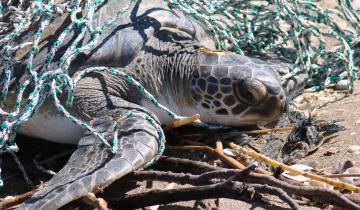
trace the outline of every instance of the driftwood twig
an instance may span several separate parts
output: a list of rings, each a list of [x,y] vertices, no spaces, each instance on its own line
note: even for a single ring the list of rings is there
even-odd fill
[[[301,175],[317,181],[323,182],[339,188],[345,189],[351,191],[358,193],[360,193],[360,187],[333,179],[308,172],[299,170],[295,168],[269,158],[264,155],[237,145],[229,141],[228,146],[239,151],[252,157],[260,161],[262,161],[274,167],[279,167],[282,169],[290,172],[297,175]]]
[[[100,198],[97,198],[94,193],[90,193],[90,191],[87,195],[82,197],[81,200],[87,204],[92,206],[96,208],[96,209],[103,210],[108,210],[107,203],[104,199]]]
[[[255,173],[251,173],[242,181],[251,184],[260,184],[267,185],[279,188],[290,194],[292,194],[305,197],[317,202],[324,204],[330,204],[346,208],[347,209],[356,209],[360,210],[360,204],[357,203],[359,199],[344,195],[334,190],[318,187],[296,185],[292,183],[291,184],[268,175]],[[169,157],[164,157],[159,160],[162,170],[171,170],[171,168],[175,169],[177,171],[181,170],[185,173],[195,173],[199,174],[199,170],[205,174],[208,172],[214,172],[212,173],[207,173],[207,176],[216,174],[221,179],[228,179],[241,171],[237,169],[226,169],[213,166],[202,162],[184,159]],[[158,172],[147,175],[149,180],[168,181],[175,182],[180,184],[202,182],[202,175],[194,175],[184,174],[183,177],[180,173],[176,173],[176,176],[167,176],[166,173],[172,173],[170,172]],[[150,172],[144,171],[136,172],[133,175],[139,178]],[[185,180],[194,180],[189,182]],[[194,181],[197,177],[199,180]],[[176,167],[170,167],[175,165]]]
[[[19,195],[13,196],[8,196],[4,198],[0,201],[0,209],[6,209],[17,205],[22,203],[23,202],[28,199],[35,193],[40,189],[40,188],[41,187],[37,188],[28,192]]]

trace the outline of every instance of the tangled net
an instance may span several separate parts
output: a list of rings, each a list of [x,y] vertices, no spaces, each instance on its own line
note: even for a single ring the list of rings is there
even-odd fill
[[[21,0],[0,1],[0,69],[1,77],[0,116],[1,120],[0,135],[0,152],[16,152],[18,148],[14,140],[17,128],[34,115],[47,98],[52,98],[58,110],[73,122],[80,125],[94,133],[106,144],[104,138],[85,123],[70,115],[66,110],[65,105],[60,103],[57,95],[66,92],[68,96],[67,105],[71,105],[74,89],[79,78],[90,72],[97,71],[105,71],[122,76],[127,81],[136,84],[141,92],[157,106],[163,109],[173,118],[182,118],[161,105],[157,103],[154,97],[150,94],[139,84],[119,69],[113,69],[102,67],[92,67],[81,72],[74,79],[69,76],[69,66],[78,54],[90,50],[96,46],[99,37],[105,28],[131,8],[135,0],[129,0],[128,5],[123,6],[112,20],[108,20],[98,27],[93,27],[92,18],[97,8],[107,1],[101,0],[66,0],[62,1],[48,0],[25,1]],[[278,53],[285,55],[290,52],[295,55],[294,63],[298,69],[282,77],[285,80],[295,74],[306,73],[310,76],[309,87],[315,90],[322,88],[346,78],[348,82],[348,91],[352,90],[353,82],[357,75],[355,66],[360,64],[360,23],[359,12],[352,7],[349,0],[338,0],[339,9],[323,9],[315,1],[307,0],[261,0],[257,1],[245,0],[241,1],[233,0],[198,0],[194,1],[180,0],[165,0],[171,8],[180,10],[190,15],[207,26],[215,39],[218,48],[243,54],[247,52],[253,52],[261,54]],[[71,17],[71,24],[60,33],[54,42],[45,62],[35,68],[33,61],[38,52],[41,41],[44,37],[44,31],[53,21],[66,13]],[[28,79],[21,84],[16,93],[16,103],[10,107],[8,93],[19,64],[26,66],[26,72]],[[56,53],[63,45],[65,38],[75,30],[81,32],[76,34],[60,60],[56,62],[57,69],[49,68],[54,59]],[[337,39],[338,45],[334,48],[328,48],[327,39]],[[344,28],[338,24],[338,18],[350,22],[349,28]],[[91,37],[87,43],[81,42],[86,34]],[[25,90],[31,93],[25,96]],[[150,121],[150,116],[143,116]],[[114,142],[113,150],[116,150]]]

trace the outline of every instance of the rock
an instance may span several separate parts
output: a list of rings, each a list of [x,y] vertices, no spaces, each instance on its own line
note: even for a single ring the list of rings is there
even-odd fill
[[[348,152],[352,153],[356,153],[356,154],[360,153],[360,145],[353,145],[349,146]]]
[[[349,173],[360,174],[360,168],[358,167],[350,167],[352,168],[348,168],[347,170]]]
[[[349,168],[354,167],[354,163],[350,160],[348,160],[344,162],[339,162],[333,165],[331,169],[331,173],[334,174],[340,174],[347,170]]]
[[[354,9],[355,10],[359,10],[360,8],[360,1],[353,0],[352,2],[351,0],[351,4]]]
[[[353,184],[354,182],[354,178],[352,177],[340,177],[339,180],[343,182],[350,183],[348,184]],[[348,173],[350,172],[346,171],[342,174],[350,174]]]
[[[300,182],[306,182],[310,180],[311,179],[302,175],[295,174],[291,172],[287,171],[285,171],[281,174],[285,177],[289,179],[294,180]],[[293,164],[295,165],[291,165],[291,167],[301,171],[308,171],[313,170],[313,167],[303,164]]]
[[[360,174],[360,168],[358,167],[352,167],[346,170],[349,174]],[[360,177],[353,177],[353,180],[356,181],[360,180]]]
[[[336,148],[332,147],[330,148],[322,155],[326,156],[330,156],[337,153],[338,151]]]
[[[346,78],[348,74],[347,71],[342,72],[341,75],[340,73],[338,77],[341,79],[342,79]]]
[[[302,171],[309,171],[314,169],[313,167],[303,164],[299,164],[301,163],[297,164],[291,165],[291,167]]]
[[[330,185],[323,182],[322,182],[315,180],[310,180],[306,183],[305,184],[307,185],[317,187],[321,187],[329,189],[333,189],[333,186]]]
[[[233,149],[228,148],[224,148],[226,149],[223,149],[224,154],[225,154],[231,157],[235,157],[239,156],[239,152]]]
[[[338,90],[347,90],[348,88],[348,81],[349,80],[346,79],[338,81],[336,85],[335,84],[335,89]]]
[[[316,161],[312,161],[306,164],[307,165],[315,169],[319,167],[319,163]]]

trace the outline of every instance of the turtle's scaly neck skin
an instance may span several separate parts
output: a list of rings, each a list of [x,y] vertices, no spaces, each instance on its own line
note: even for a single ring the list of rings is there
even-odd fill
[[[275,68],[279,68],[279,66],[231,53],[219,53],[201,49],[198,45],[189,39],[187,34],[177,30],[175,34],[168,30],[161,31],[150,40],[143,51],[126,67],[159,101],[177,114],[185,115],[200,114],[202,121],[210,123],[223,124],[232,126],[253,125],[265,125],[276,120],[284,110],[285,104],[285,93],[280,84],[280,80]],[[155,108],[147,100],[143,100],[140,96],[136,97],[130,96],[129,99],[140,104],[156,113],[162,123],[167,124],[172,120]],[[137,90],[127,92],[133,94]]]
[[[176,35],[167,29],[158,33],[157,36],[149,40],[143,51],[135,58],[131,64],[126,67],[140,82],[151,93],[163,103],[178,111],[182,112],[181,107],[188,107],[193,105],[193,99],[190,97],[192,73],[199,67],[198,50],[199,46],[192,41],[187,40],[189,39],[187,34],[176,31]],[[172,37],[173,35],[177,37]]]

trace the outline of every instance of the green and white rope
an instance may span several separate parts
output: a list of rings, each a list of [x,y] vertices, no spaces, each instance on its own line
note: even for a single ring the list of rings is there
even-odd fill
[[[181,10],[207,25],[215,37],[218,47],[225,50],[234,50],[242,55],[244,50],[261,53],[273,52],[277,52],[281,51],[288,46],[294,46],[297,52],[296,56],[295,65],[304,72],[310,74],[311,84],[323,88],[334,82],[339,80],[339,76],[344,70],[348,72],[347,76],[348,80],[348,89],[351,91],[353,87],[353,82],[356,76],[356,72],[355,65],[360,65],[360,60],[356,54],[355,58],[352,52],[355,46],[352,42],[358,38],[360,34],[359,25],[359,14],[352,8],[349,0],[339,0],[338,3],[341,11],[334,9],[322,9],[315,1],[307,0],[292,0],[256,1],[246,0],[242,1],[226,0],[221,1],[201,0],[189,1],[191,0],[168,0],[172,7]],[[342,48],[331,51],[326,49],[325,37],[335,37]],[[349,22],[355,30],[342,30],[332,15],[336,15],[340,18]],[[328,32],[322,32],[320,25],[324,24],[328,26]],[[317,39],[319,44],[315,45],[309,38]],[[293,72],[283,77],[292,76]]]

